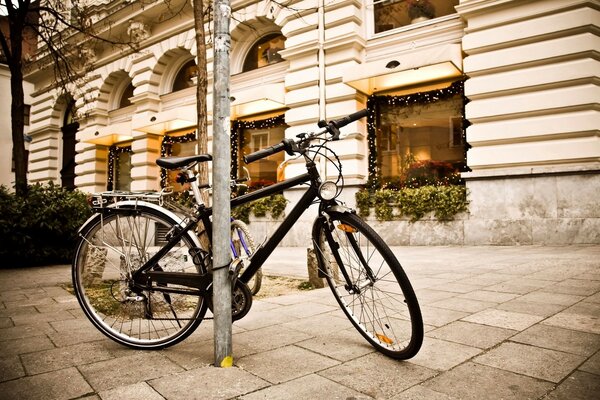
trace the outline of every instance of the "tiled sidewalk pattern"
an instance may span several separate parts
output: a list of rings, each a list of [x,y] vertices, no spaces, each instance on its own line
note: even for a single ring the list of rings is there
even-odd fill
[[[319,290],[256,301],[248,316],[234,324],[234,368],[214,369],[212,321],[205,321],[188,340],[163,351],[136,351],[119,346],[97,332],[82,314],[76,299],[62,287],[70,278],[69,266],[22,269],[0,269],[0,399],[270,399],[518,399],[600,399],[600,246],[533,247],[425,247],[393,248],[414,285],[424,315],[426,335],[422,351],[411,360],[399,362],[376,353],[349,324],[327,288]],[[265,266],[266,273],[278,272],[284,275],[304,275],[302,267],[279,261]],[[306,249],[285,249],[288,259],[302,260]]]

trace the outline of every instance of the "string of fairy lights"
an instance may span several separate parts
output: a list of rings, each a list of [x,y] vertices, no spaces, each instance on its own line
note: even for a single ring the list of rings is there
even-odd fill
[[[260,120],[245,121],[239,120],[233,120],[230,138],[231,148],[231,175],[232,179],[237,178],[239,166],[239,151],[244,148],[245,144],[244,140],[245,140],[243,132],[246,129],[265,129],[275,127],[285,123],[285,114],[281,114],[276,116]]]
[[[368,112],[367,119],[368,164],[368,178],[367,187],[370,189],[378,189],[381,185],[381,172],[378,164],[377,141],[377,116],[380,115],[380,109],[381,105],[389,105],[393,106],[404,107],[434,103],[439,101],[446,100],[458,95],[462,96],[462,108],[461,112],[462,122],[462,140],[465,145],[464,151],[465,169],[466,167],[466,153],[470,146],[466,141],[466,129],[469,123],[465,118],[465,112],[464,108],[468,100],[464,95],[464,80],[460,80],[455,82],[448,87],[441,89],[398,96],[388,95],[372,95],[368,98],[367,105]]]
[[[113,145],[109,147],[108,156],[107,190],[112,191],[114,188],[115,182],[115,178],[119,173],[119,165],[118,161],[121,154],[126,153],[132,154],[132,150],[131,145],[127,146],[121,146]]]

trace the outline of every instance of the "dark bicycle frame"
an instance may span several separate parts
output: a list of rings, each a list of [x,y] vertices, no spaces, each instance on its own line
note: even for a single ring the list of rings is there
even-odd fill
[[[171,230],[172,236],[165,245],[132,275],[136,287],[143,290],[151,290],[169,293],[181,293],[202,296],[206,293],[212,282],[212,275],[203,270],[198,274],[160,271],[159,260],[165,255],[191,230],[201,221],[203,224],[212,247],[212,223],[210,219],[213,209],[200,204],[197,208],[197,217],[193,217],[184,227],[177,229],[177,225]],[[321,178],[314,162],[307,158],[306,163],[307,172],[303,174],[271,185],[232,199],[231,204],[232,208],[278,193],[284,190],[310,182],[308,188],[299,201],[264,244],[259,246],[250,259],[250,263],[239,278],[243,283],[248,283],[303,213],[310,207],[318,195]],[[177,289],[166,287],[167,284],[179,285],[199,290]],[[321,208],[338,203],[334,200],[326,202],[321,200]],[[197,258],[192,255],[194,263],[198,265]],[[158,286],[152,286],[153,281]],[[110,208],[104,208],[109,212]],[[199,266],[205,268],[204,264]]]

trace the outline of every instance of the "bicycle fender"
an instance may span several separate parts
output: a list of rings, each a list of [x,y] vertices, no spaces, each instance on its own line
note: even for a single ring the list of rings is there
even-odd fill
[[[323,212],[322,213],[328,214],[328,212],[332,211],[334,212],[350,214],[355,214],[356,210],[352,208],[339,204],[335,204],[337,205],[330,206],[321,211]]]

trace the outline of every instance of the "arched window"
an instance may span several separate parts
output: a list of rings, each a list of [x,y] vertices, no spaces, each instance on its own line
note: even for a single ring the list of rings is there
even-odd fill
[[[285,37],[279,33],[273,33],[262,38],[253,45],[246,56],[243,67],[243,72],[250,71],[265,66],[277,63],[283,60],[279,52],[285,48]]]
[[[181,90],[194,86],[193,78],[197,76],[198,70],[195,61],[192,59],[185,63],[180,69],[177,74],[173,83],[173,92]]]
[[[134,87],[132,83],[130,82],[126,88],[121,96],[119,103],[119,108],[123,108],[132,105],[130,98],[133,97]]]

